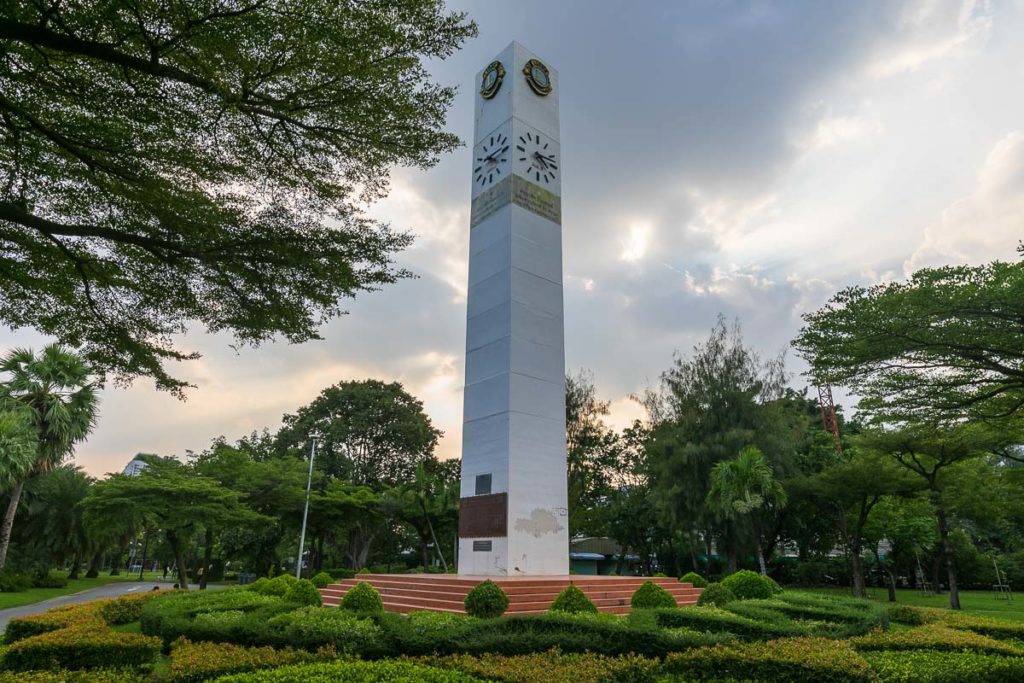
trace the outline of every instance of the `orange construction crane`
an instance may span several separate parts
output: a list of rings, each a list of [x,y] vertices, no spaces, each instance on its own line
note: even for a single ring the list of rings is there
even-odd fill
[[[826,383],[818,386],[819,404],[821,411],[823,427],[828,432],[832,434],[835,440],[835,447],[837,452],[841,454],[843,452],[833,398],[830,384]]]

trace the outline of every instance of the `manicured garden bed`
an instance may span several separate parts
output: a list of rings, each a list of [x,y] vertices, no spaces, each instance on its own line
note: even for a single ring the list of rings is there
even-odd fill
[[[719,606],[637,609],[625,617],[593,613],[583,608],[534,616],[480,618],[453,614],[418,612],[403,616],[360,605],[357,609],[326,608],[311,604],[317,598],[288,579],[247,589],[134,596],[81,604],[10,622],[0,660],[0,683],[89,683],[123,681],[130,683],[274,683],[290,681],[416,681],[450,683],[480,681],[582,683],[658,683],[712,681],[950,682],[955,681],[1007,682],[1024,680],[1024,626],[1018,623],[946,611],[905,606],[893,610],[872,601],[787,591],[763,599],[733,600]]]

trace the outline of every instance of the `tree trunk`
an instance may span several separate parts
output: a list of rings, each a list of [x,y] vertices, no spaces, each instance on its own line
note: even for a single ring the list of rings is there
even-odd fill
[[[433,541],[435,549],[441,561],[444,572],[447,573],[448,569],[448,565],[445,559],[444,554],[440,545],[438,542],[432,523],[429,518],[429,515],[426,518],[431,537]]]
[[[738,569],[738,553],[737,542],[734,536],[730,533],[727,541],[728,569],[728,574],[735,573]]]
[[[142,557],[140,565],[139,581],[143,580],[147,559],[149,536],[149,532],[148,528],[144,528],[144,536],[142,553]]]
[[[865,597],[865,583],[863,569],[863,562],[858,545],[850,549],[850,555],[852,571],[853,587],[853,593],[854,597],[862,598]]]
[[[68,579],[71,580],[75,580],[79,578],[80,571],[81,567],[81,554],[78,552],[76,552],[73,558],[72,565],[70,569]]]
[[[24,481],[19,481],[15,486],[11,493],[11,497],[5,513],[2,525],[0,525],[0,569],[3,569],[5,565],[14,519],[23,489],[24,485]]]
[[[120,576],[120,564],[126,553],[127,548],[131,540],[129,535],[125,534],[121,539],[118,552],[113,559],[111,565],[110,576]]]
[[[183,553],[180,540],[176,531],[172,529],[168,529],[166,533],[166,537],[172,549],[177,566],[178,574],[178,583],[181,590],[188,590],[188,586],[187,567]]]
[[[626,556],[629,550],[628,546],[622,546],[620,553],[618,562],[616,568],[616,573],[619,577],[623,575],[624,566],[626,561]]]
[[[95,553],[91,559],[89,567],[85,575],[86,578],[97,578],[101,567],[103,554],[102,550],[100,550]]]
[[[942,585],[940,579],[940,568],[943,561],[943,553],[941,545],[932,559],[931,564],[932,585],[933,591],[936,594],[943,592]]]
[[[199,578],[199,590],[205,590],[207,586],[208,575],[212,561],[213,531],[208,527],[205,532],[204,543],[204,554],[201,574]]]
[[[955,610],[961,610],[958,590],[955,563],[949,538],[949,529],[948,522],[945,511],[940,505],[936,505],[936,512],[939,524],[940,537],[942,545],[942,549],[945,560],[947,572],[949,591],[949,608]]]
[[[767,575],[765,562],[760,538],[758,538],[756,542],[756,547],[757,557],[759,565],[761,576],[766,576]]]

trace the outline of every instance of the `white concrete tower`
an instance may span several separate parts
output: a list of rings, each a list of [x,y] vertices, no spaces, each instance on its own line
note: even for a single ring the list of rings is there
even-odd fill
[[[475,125],[472,172],[472,200],[467,323],[467,344],[458,566],[460,574],[505,576],[528,575],[569,575],[565,428],[564,343],[560,192],[562,169],[559,140],[559,80],[556,72],[515,41],[476,77]]]

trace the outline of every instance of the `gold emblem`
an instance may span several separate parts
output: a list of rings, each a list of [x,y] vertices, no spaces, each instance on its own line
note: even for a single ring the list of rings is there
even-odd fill
[[[482,77],[480,90],[481,96],[485,99],[489,99],[493,98],[500,88],[506,71],[500,61],[494,60],[484,71]]]
[[[551,92],[552,88],[549,70],[543,63],[536,59],[530,59],[524,66],[523,71],[527,82],[535,93],[541,96],[546,96]]]

